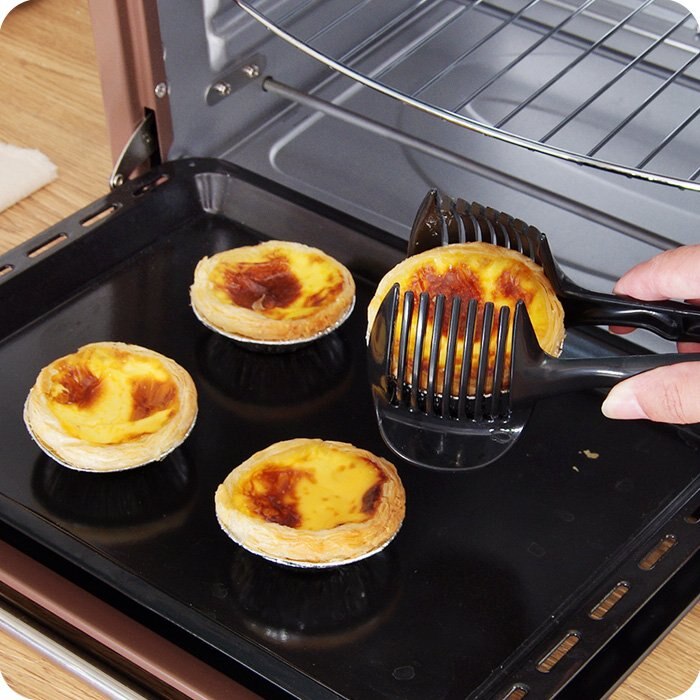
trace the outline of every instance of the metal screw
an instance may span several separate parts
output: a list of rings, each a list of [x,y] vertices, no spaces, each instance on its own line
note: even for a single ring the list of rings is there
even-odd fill
[[[222,96],[226,96],[230,95],[232,90],[231,85],[227,82],[221,81],[216,83],[212,87],[213,91]]]
[[[254,79],[260,76],[260,67],[256,64],[250,64],[245,66],[241,69],[243,74],[250,79]]]
[[[163,82],[159,82],[155,87],[154,91],[157,98],[161,99],[167,95],[168,89],[167,83]]]

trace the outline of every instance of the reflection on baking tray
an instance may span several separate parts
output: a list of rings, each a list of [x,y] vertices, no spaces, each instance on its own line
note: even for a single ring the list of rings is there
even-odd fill
[[[103,543],[131,543],[153,537],[178,526],[188,513],[194,500],[194,473],[182,450],[177,449],[160,462],[152,463],[138,469],[104,473],[85,472],[67,469],[43,454],[35,463],[31,483],[34,498],[49,512],[52,519],[65,525],[68,529],[96,539]]]
[[[398,598],[400,577],[397,561],[388,550],[363,561],[330,569],[314,570],[291,568],[271,563],[239,547],[230,566],[230,579],[232,583],[232,597],[240,611],[248,628],[267,640],[286,645],[302,644],[307,649],[317,643],[323,648],[352,641],[376,628],[394,607]]]
[[[523,585],[523,579],[505,554],[496,556],[475,548],[461,551],[432,532],[413,553],[411,562],[405,564],[414,585],[405,587],[397,611],[374,640],[375,661],[363,667],[363,680],[371,692],[367,697],[388,698],[446,698],[465,697],[457,689],[473,687],[476,679],[487,679],[502,660],[505,664],[513,650],[522,650],[532,626]],[[416,653],[412,658],[400,644],[385,642],[398,637],[407,640],[407,647],[437,650],[428,663]],[[480,688],[482,698],[506,698],[507,688],[496,686]],[[442,601],[448,601],[450,612],[437,625],[435,614]],[[471,534],[477,540],[481,533]]]
[[[225,407],[243,415],[248,419],[269,420],[282,419],[291,415],[297,418],[307,412],[315,411],[341,393],[349,382],[351,374],[351,349],[339,333],[333,333],[291,353],[262,353],[249,350],[222,336],[214,334],[208,335],[198,349],[198,360],[206,389]]]

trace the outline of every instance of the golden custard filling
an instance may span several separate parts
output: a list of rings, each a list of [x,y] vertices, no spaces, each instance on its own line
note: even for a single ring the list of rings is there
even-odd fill
[[[443,250],[441,257],[411,271],[401,283],[402,291],[412,290],[417,295],[426,291],[433,297],[442,294],[448,299],[452,297],[473,298],[479,301],[492,301],[497,309],[506,305],[514,309],[518,300],[523,300],[538,337],[545,337],[550,321],[551,298],[539,280],[534,277],[529,266],[511,256],[503,257],[473,253],[460,249],[449,251]]]
[[[124,443],[146,434],[154,433],[163,427],[179,408],[178,388],[170,373],[157,358],[136,355],[120,349],[100,347],[87,347],[62,359],[53,369],[46,398],[50,410],[67,434],[86,442],[102,445]]]
[[[493,302],[496,310],[488,347],[488,371],[484,391],[490,393],[496,357],[496,342],[498,330],[498,310],[505,305],[513,311],[520,300],[524,302],[535,333],[543,350],[552,355],[560,355],[565,333],[563,308],[542,268],[519,252],[480,242],[449,245],[412,256],[395,266],[381,281],[368,309],[368,334],[381,302],[393,284],[398,283],[402,294],[411,290],[417,299],[425,291],[433,301],[438,295],[445,295],[445,307],[441,325],[437,367],[437,385],[441,393],[446,379],[447,339],[450,328],[453,298],[461,301],[457,338],[464,339],[467,331],[467,300],[478,301],[470,356],[464,357],[458,346],[451,380],[447,380],[446,390],[456,395],[459,391],[463,362],[468,369],[468,392],[475,392],[481,348],[485,302]],[[420,388],[426,389],[428,366],[432,348],[434,308],[431,304],[427,321],[426,342],[422,345],[419,382]],[[395,328],[393,370],[398,372],[397,359],[403,308],[401,303]],[[512,336],[510,327],[505,346],[504,386],[508,385]],[[407,351],[406,376],[397,378],[404,383],[412,381],[414,345],[410,343]],[[413,312],[409,338],[416,337],[418,314]]]
[[[232,496],[233,507],[251,517],[293,528],[316,531],[334,528],[347,523],[361,523],[371,518],[379,502],[386,477],[378,465],[365,457],[314,445],[308,445],[290,450],[258,465],[238,483]]]
[[[316,309],[333,301],[343,289],[344,279],[341,271],[331,260],[312,251],[290,250],[271,250],[261,247],[252,249],[247,255],[245,260],[229,259],[224,255],[212,272],[210,278],[214,288],[214,294],[220,302],[252,310],[274,320],[307,318],[315,313]]]

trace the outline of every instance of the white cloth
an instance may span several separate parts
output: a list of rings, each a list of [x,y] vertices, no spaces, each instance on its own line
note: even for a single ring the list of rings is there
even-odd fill
[[[13,145],[0,142],[0,212],[56,179],[58,173],[57,168],[46,155],[37,150],[18,147]]]

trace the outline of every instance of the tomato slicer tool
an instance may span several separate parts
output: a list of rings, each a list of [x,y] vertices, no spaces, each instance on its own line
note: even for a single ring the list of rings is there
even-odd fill
[[[441,469],[468,469],[484,466],[499,458],[510,449],[522,432],[535,402],[547,396],[588,389],[609,387],[626,378],[657,367],[682,362],[700,361],[700,353],[626,355],[597,358],[560,359],[547,354],[541,349],[523,301],[517,302],[514,312],[506,305],[496,308],[493,303],[440,295],[433,298],[425,291],[417,299],[411,290],[402,293],[397,283],[383,300],[370,332],[368,350],[370,382],[380,431],[384,440],[393,451],[413,464]]]
[[[454,199],[432,188],[425,197],[415,217],[408,242],[408,255],[454,243],[482,241],[521,252],[542,267],[564,308],[566,326],[609,325],[643,328],[669,340],[700,340],[700,310],[688,304],[674,301],[647,302],[616,295],[590,291],[579,286],[564,273],[554,258],[546,235],[533,226],[502,212],[460,198]]]

